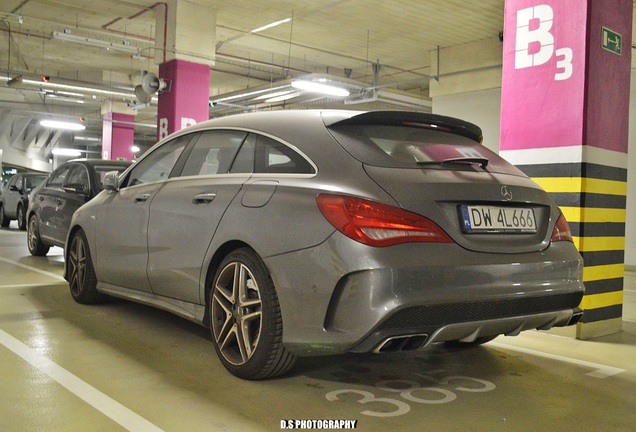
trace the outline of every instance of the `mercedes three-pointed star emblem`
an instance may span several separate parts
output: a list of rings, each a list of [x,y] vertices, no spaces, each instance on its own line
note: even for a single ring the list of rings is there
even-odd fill
[[[508,201],[512,200],[512,193],[509,187],[504,185],[504,186],[501,187],[501,193],[503,197],[506,201]]]

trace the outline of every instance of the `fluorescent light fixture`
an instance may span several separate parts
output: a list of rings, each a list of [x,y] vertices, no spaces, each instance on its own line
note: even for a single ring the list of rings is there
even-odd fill
[[[76,136],[78,135],[74,136],[74,140],[79,141],[98,142],[100,141],[100,138],[96,137],[84,136]]]
[[[349,96],[349,91],[343,88],[335,86],[313,81],[308,81],[298,80],[291,83],[292,87],[298,89],[322,94],[327,95],[343,97]]]
[[[292,90],[282,90],[284,91],[279,91],[270,93],[256,97],[254,100],[259,100],[268,99],[281,96],[286,95],[292,92]]]
[[[85,126],[78,123],[65,122],[52,120],[43,120],[39,122],[41,126],[53,128],[57,129],[78,130],[84,130]]]
[[[211,98],[210,102],[213,104],[223,102],[227,102],[238,99],[243,99],[254,96],[258,95],[267,94],[268,96],[272,94],[272,92],[281,90],[282,89],[286,89],[289,87],[286,85],[281,86],[265,89],[257,90],[246,93],[240,93],[233,95],[221,98]]]
[[[293,19],[290,17],[262,26],[255,29],[250,32],[251,33],[255,33],[263,31],[267,29],[272,28],[291,21]]]
[[[128,41],[122,41],[122,43],[111,42],[111,41],[80,36],[68,33],[59,32],[53,31],[50,38],[64,41],[77,43],[79,44],[101,48],[104,48],[108,50],[113,50],[125,52],[133,54],[141,55],[141,49],[130,45]]]
[[[272,97],[264,101],[267,103],[279,102],[282,101],[294,98],[300,96],[301,92],[289,92],[284,94]]]
[[[123,98],[127,99],[131,99],[135,97],[133,90],[128,93],[114,91],[88,87],[55,83],[47,82],[49,83],[43,83],[38,81],[28,80],[22,81],[26,84],[36,85],[42,88],[47,88],[56,90],[61,89],[75,91],[82,91],[88,93],[92,93],[101,95],[114,96]]]
[[[81,155],[81,151],[75,149],[63,148],[55,148],[53,149],[52,150],[52,154],[58,156],[60,156],[77,157]]]
[[[86,103],[83,100],[75,99],[60,95],[52,94],[47,94],[46,96],[47,98],[56,99],[61,101],[75,103],[82,104]]]
[[[113,96],[128,99],[132,99],[136,96],[131,88],[129,92],[108,90],[92,87],[88,87],[75,85],[45,82],[27,79],[21,79],[21,83],[35,86],[43,90],[52,90],[59,94],[63,94],[62,90],[69,90],[68,95],[77,95],[80,93],[74,93],[79,91],[91,94],[94,99],[96,94],[100,95]],[[8,83],[11,79],[7,77],[0,77],[0,81],[4,81]]]

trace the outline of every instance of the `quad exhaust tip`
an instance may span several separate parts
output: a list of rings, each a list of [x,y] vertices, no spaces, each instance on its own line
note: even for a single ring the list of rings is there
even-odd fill
[[[429,335],[425,333],[415,334],[395,336],[389,337],[383,340],[373,351],[375,353],[384,353],[416,350],[424,347],[429,338]],[[579,310],[575,310],[571,317],[566,325],[568,326],[573,325],[579,322],[583,315],[583,311]],[[519,334],[522,330],[522,325],[518,328],[505,334],[509,336],[514,336]],[[555,321],[553,321],[539,329],[550,329],[555,325]]]
[[[582,318],[583,314],[583,311],[576,311],[572,316],[570,320],[567,325],[568,326],[574,325],[578,323]]]
[[[417,350],[423,347],[428,339],[428,334],[415,334],[411,335],[390,337],[386,339],[381,343],[378,346],[373,352],[376,353],[381,353],[405,351]]]

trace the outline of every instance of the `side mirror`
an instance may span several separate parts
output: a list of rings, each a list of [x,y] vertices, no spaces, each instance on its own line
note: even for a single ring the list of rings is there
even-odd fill
[[[119,190],[119,173],[116,171],[111,171],[107,173],[106,172],[103,182],[103,189],[110,191],[115,191]]]
[[[14,185],[10,185],[12,186],[9,186],[9,190],[12,191],[17,192],[15,191],[19,192],[20,190],[21,189],[17,187],[19,186]]]

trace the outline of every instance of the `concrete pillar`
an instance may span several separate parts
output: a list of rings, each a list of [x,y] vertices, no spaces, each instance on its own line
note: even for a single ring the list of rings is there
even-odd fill
[[[101,112],[103,120],[102,145],[102,159],[111,160],[115,160],[122,159],[130,161],[134,159],[132,148],[134,144],[134,118],[137,112],[131,109],[125,103],[113,102],[109,102],[103,103]]]
[[[209,111],[210,66],[181,60],[172,60],[159,66],[159,77],[169,82],[170,90],[162,92],[159,96],[158,109],[158,118],[157,139],[159,140],[172,133],[186,127],[208,119]]]
[[[568,220],[577,246],[585,261],[584,280],[586,291],[581,306],[585,313],[572,335],[584,339],[620,331],[622,327],[622,312],[626,209],[628,121],[632,28],[632,0],[507,0],[505,4],[501,119],[500,154],[518,166],[549,192]]]
[[[216,23],[216,10],[185,0],[170,0],[157,8],[156,61],[159,65],[159,77],[165,81],[167,86],[159,95],[157,126],[157,139],[161,139],[171,133],[209,118],[210,65],[214,64],[216,37],[215,31]]]

